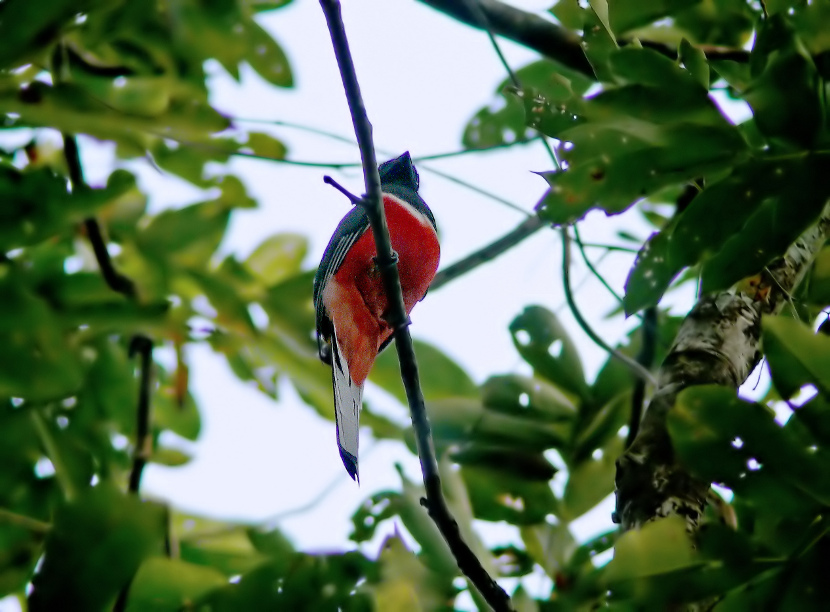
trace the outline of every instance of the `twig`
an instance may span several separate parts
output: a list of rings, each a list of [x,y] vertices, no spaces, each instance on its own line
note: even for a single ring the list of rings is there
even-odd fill
[[[584,262],[592,274],[616,300],[619,304],[623,304],[623,299],[610,285],[595,267],[585,251],[585,246],[581,240],[578,228],[578,224],[574,222],[573,227],[574,233],[574,240],[576,243],[581,256]]]
[[[280,157],[259,154],[216,146],[208,143],[190,141],[174,136],[148,131],[152,135],[174,141],[185,146],[227,155],[255,159],[265,160],[288,165],[333,169],[337,170],[361,166],[363,163],[353,162],[316,162],[287,159]],[[428,171],[447,180],[490,199],[527,216],[532,214],[509,201],[459,178],[424,164],[419,164],[418,169]],[[342,140],[337,135],[324,133],[337,140]],[[345,138],[346,142],[353,142]],[[438,159],[439,155],[433,158]]]
[[[598,346],[623,363],[636,375],[652,385],[656,385],[656,381],[650,372],[634,360],[606,343],[590,326],[581,314],[575,302],[570,282],[570,237],[566,227],[561,228],[563,251],[563,259],[562,266],[563,286],[567,303],[573,315],[577,322],[589,338]]]
[[[388,315],[390,324],[394,330],[395,342],[401,367],[401,373],[410,408],[427,498],[422,502],[444,537],[456,559],[461,570],[471,581],[490,605],[497,610],[510,610],[510,600],[506,593],[489,575],[468,545],[462,539],[458,525],[450,513],[443,496],[431,434],[419,381],[418,370],[404,306],[396,262],[392,249],[382,203],[382,194],[372,138],[372,129],[362,99],[343,24],[339,0],[320,0],[326,18],[350,110],[363,163],[366,193],[364,206],[370,221],[376,246],[378,267],[381,272],[389,304]]]
[[[353,205],[357,205],[361,203],[361,199],[353,194],[340,184],[328,174],[323,177],[324,182],[332,186],[339,191],[348,198]]]
[[[449,266],[438,272],[430,286],[430,290],[435,290],[477,267],[494,259],[527,238],[547,224],[539,216],[532,216],[502,237],[467,256],[463,259]]]
[[[38,534],[45,534],[49,532],[52,526],[48,523],[23,515],[14,512],[0,507],[0,523],[18,526]]]
[[[128,491],[137,494],[140,488],[140,483],[143,469],[152,452],[152,438],[150,428],[150,400],[152,377],[151,372],[153,343],[147,336],[137,335],[132,338],[129,350],[129,356],[140,355],[140,373],[139,390],[137,406],[136,435],[132,470],[129,479]]]
[[[113,290],[130,298],[135,297],[135,288],[131,280],[116,271],[109,254],[99,225],[95,217],[88,217],[84,222],[84,226],[103,277],[108,286]],[[73,193],[87,188],[83,175],[76,138],[68,134],[63,134],[64,152],[72,186]]]
[[[417,156],[413,156],[413,161],[421,167],[421,162],[438,160],[478,154],[530,144],[533,140],[527,139],[518,139],[510,142],[504,142],[478,148],[469,148],[446,152]],[[288,121],[264,119],[258,119],[239,117],[230,117],[233,123],[248,123],[270,125],[303,131],[348,144],[355,144],[353,139],[308,125]],[[351,163],[347,166],[360,166],[360,163]],[[394,154],[390,152],[390,156]]]

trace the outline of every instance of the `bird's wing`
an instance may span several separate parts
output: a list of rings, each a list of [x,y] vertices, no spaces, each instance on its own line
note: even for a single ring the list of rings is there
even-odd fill
[[[362,404],[362,397],[363,387],[354,383],[350,375],[347,361],[341,357],[336,337],[337,333],[335,328],[333,333],[334,337],[331,344],[333,353],[332,366],[332,377],[334,394],[337,439],[340,455],[349,475],[355,480],[359,480],[358,471],[359,417]]]
[[[325,311],[322,298],[325,287],[341,266],[348,252],[369,227],[368,217],[361,206],[356,206],[342,219],[324,252],[321,262],[314,279],[313,288],[313,297],[316,313],[316,325],[318,340],[318,349],[321,359],[329,364],[332,356],[323,352],[323,342],[331,338],[331,323]]]

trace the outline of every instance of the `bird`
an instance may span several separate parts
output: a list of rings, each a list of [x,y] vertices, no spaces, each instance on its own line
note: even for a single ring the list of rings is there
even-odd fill
[[[362,204],[358,203],[340,222],[326,248],[314,279],[313,292],[319,358],[331,367],[337,440],[340,456],[350,477],[359,483],[358,466],[359,419],[364,384],[377,355],[392,341],[394,331],[387,320],[388,301],[376,260],[377,252],[368,216]],[[378,167],[384,208],[392,249],[397,255],[398,269],[406,314],[410,314],[416,303],[424,298],[438,268],[440,253],[437,225],[433,213],[418,193],[419,177],[409,153],[405,152],[401,156],[383,163]]]

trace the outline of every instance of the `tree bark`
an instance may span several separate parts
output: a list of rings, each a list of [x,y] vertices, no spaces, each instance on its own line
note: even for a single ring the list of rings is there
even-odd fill
[[[695,478],[676,462],[667,429],[666,418],[680,392],[691,385],[715,384],[738,388],[755,368],[761,357],[759,344],[761,316],[779,312],[790,299],[790,294],[803,278],[815,256],[824,243],[830,229],[830,205],[828,203],[817,223],[789,248],[785,255],[774,262],[759,275],[752,294],[725,292],[702,298],[686,318],[658,373],[658,383],[637,437],[631,446],[617,462],[616,489],[617,504],[614,519],[626,531],[663,517],[677,514],[684,519],[689,533],[695,534],[704,509],[710,484]]]

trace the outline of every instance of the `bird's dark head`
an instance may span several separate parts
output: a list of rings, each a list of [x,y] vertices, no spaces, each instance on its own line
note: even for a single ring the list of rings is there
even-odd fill
[[[394,184],[409,188],[417,192],[419,185],[419,176],[408,151],[396,158],[388,161],[381,164],[378,169],[382,186],[385,192],[387,186]]]

